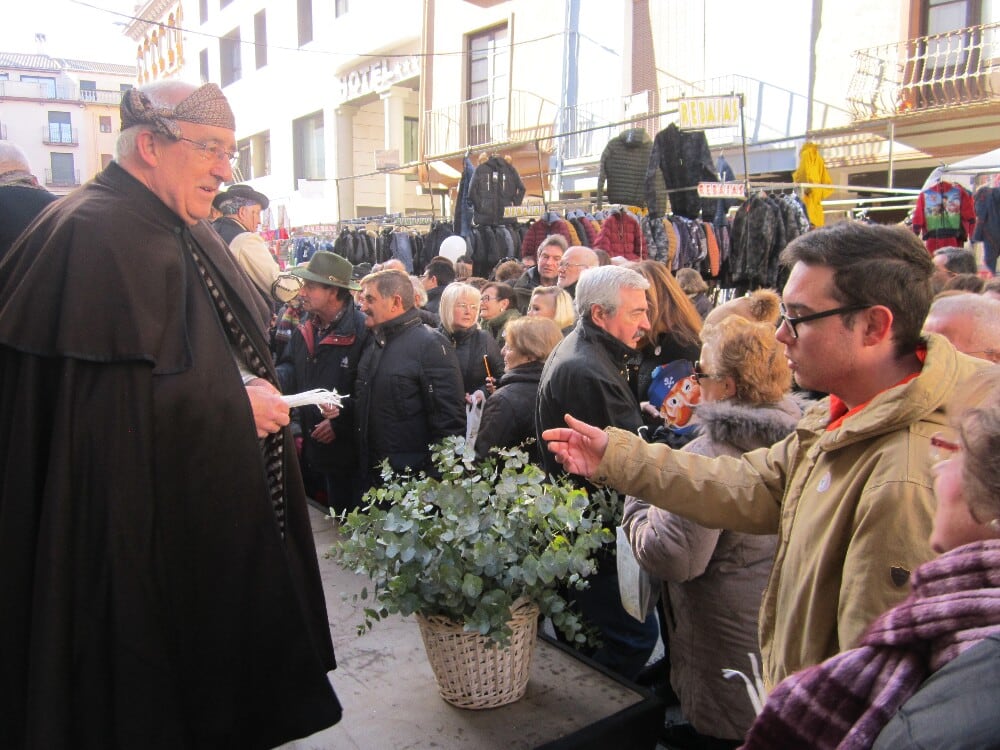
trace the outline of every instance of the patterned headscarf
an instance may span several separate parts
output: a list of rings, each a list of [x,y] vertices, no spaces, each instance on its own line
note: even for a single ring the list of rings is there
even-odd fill
[[[124,94],[120,108],[122,130],[141,124],[150,125],[155,132],[177,141],[183,136],[176,120],[235,130],[235,117],[224,94],[216,84],[208,83],[198,88],[172,108],[155,106],[141,89],[132,88]]]

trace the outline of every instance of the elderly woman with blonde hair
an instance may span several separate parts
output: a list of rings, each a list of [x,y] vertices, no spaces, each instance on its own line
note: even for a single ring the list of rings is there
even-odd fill
[[[760,601],[771,568],[777,537],[758,536],[704,527],[682,517],[630,497],[626,500],[623,524],[638,563],[662,582],[670,660],[670,683],[693,730],[691,747],[737,747],[755,715],[742,683],[723,679],[722,669],[738,669],[750,673],[749,653],[758,654],[757,623]],[[801,414],[801,406],[789,393],[792,378],[782,345],[776,340],[774,324],[752,321],[734,313],[701,331],[703,344],[695,375],[701,389],[700,402],[695,407],[697,437],[683,449],[706,456],[735,456],[776,443],[792,432]]]
[[[498,378],[503,372],[503,363],[497,343],[490,333],[481,329],[478,322],[480,303],[480,291],[466,283],[454,282],[447,286],[441,296],[439,305],[440,325],[439,329],[454,346],[462,374],[467,403],[474,391],[481,390],[487,392],[487,378]]]

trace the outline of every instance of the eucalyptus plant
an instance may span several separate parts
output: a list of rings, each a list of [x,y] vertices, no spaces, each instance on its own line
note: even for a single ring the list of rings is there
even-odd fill
[[[394,472],[385,462],[382,466],[382,485],[365,494],[366,506],[341,517],[341,538],[329,551],[343,567],[371,578],[373,585],[352,596],[372,602],[363,608],[364,622],[358,626],[359,635],[370,629],[373,623],[393,614],[442,615],[501,644],[507,643],[512,604],[523,596],[531,600],[570,641],[587,641],[581,621],[563,596],[568,590],[586,588],[586,578],[596,570],[595,552],[614,539],[587,493],[565,481],[550,482],[521,449],[496,449],[482,462],[462,437],[452,437],[433,447],[434,476]]]

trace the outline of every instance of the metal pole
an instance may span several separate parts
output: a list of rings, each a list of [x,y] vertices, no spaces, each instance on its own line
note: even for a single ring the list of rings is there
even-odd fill
[[[745,122],[744,101],[744,95],[742,92],[737,95],[739,99],[741,130],[742,153],[744,162],[744,184],[747,197],[750,198],[750,186],[749,175],[750,171],[748,159]]]

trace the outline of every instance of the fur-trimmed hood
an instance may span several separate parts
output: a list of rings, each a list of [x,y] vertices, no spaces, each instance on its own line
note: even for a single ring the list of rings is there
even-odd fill
[[[713,441],[728,443],[744,452],[775,443],[783,439],[794,430],[807,404],[805,398],[795,394],[789,394],[780,402],[755,406],[732,400],[698,404],[695,408],[698,432]]]

